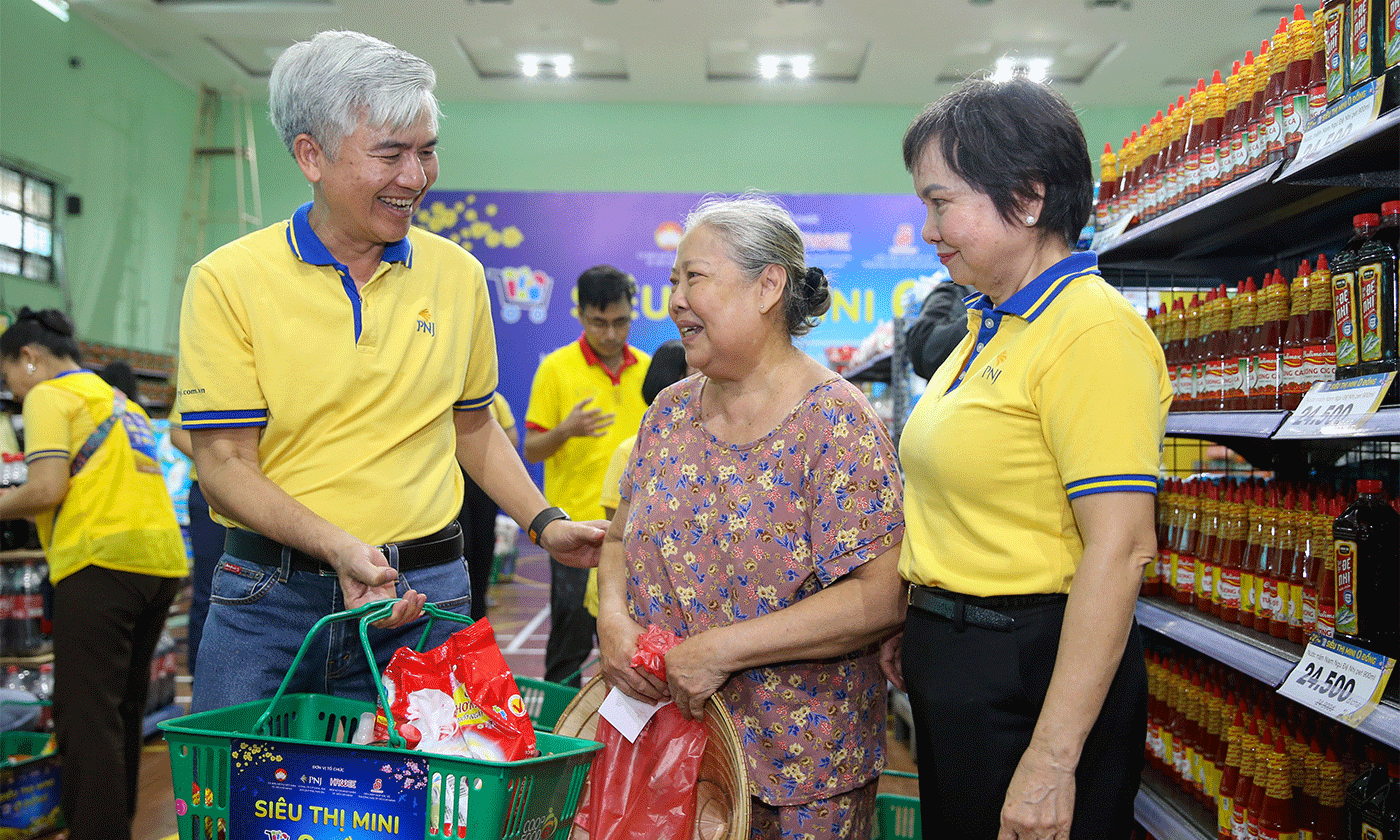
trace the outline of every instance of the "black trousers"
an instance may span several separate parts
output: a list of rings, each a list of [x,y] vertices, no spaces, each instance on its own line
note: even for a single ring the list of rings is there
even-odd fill
[[[487,617],[487,595],[494,557],[496,517],[499,509],[494,500],[463,470],[465,485],[463,504],[458,519],[464,538],[464,556],[468,567],[472,597],[470,616],[474,621]]]
[[[550,603],[551,613],[551,629],[546,646],[544,679],[550,682],[570,684],[577,688],[582,680],[575,674],[587,660],[593,648],[596,620],[583,605],[589,570],[569,567],[550,557],[551,579]]]
[[[53,703],[58,751],[62,758],[60,800],[71,840],[129,840],[135,811],[143,737],[143,717],[149,686],[151,659],[181,581],[89,566],[62,579],[55,587],[54,622],[55,689]]]
[[[202,638],[202,629],[208,613],[212,578],[222,555],[227,528],[211,519],[208,503],[196,481],[191,484],[188,499],[190,541],[192,548],[192,598],[189,611],[187,631],[187,656],[190,674],[195,674],[199,644]]]
[[[996,840],[1001,808],[1015,768],[1030,741],[1055,664],[1064,612],[1063,602],[999,611],[1016,619],[1017,626],[1005,632],[966,626],[960,630],[950,621],[915,608],[909,608],[902,645],[902,667],[914,716],[924,840]],[[1076,796],[1070,836],[1074,840],[1116,840],[1129,837],[1134,825],[1133,806],[1142,767],[1147,714],[1147,681],[1140,632],[1135,622],[1102,711],[1088,736],[1076,773]]]

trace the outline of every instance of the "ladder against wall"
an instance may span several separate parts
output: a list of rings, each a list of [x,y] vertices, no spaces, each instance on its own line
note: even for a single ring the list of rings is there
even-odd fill
[[[224,91],[203,85],[191,149],[186,191],[184,196],[168,314],[167,339],[171,351],[178,350],[178,327],[182,299],[190,268],[212,248],[209,238],[211,224],[236,223],[238,237],[261,227],[262,210],[258,174],[252,106],[245,91],[235,86]],[[215,216],[211,209],[217,163],[232,161],[234,212]],[[218,165],[217,170],[223,178],[225,166]]]

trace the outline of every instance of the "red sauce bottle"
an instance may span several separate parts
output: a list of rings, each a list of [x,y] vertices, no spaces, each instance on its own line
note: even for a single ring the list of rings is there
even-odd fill
[[[1234,796],[1239,783],[1244,734],[1244,717],[1240,708],[1234,708],[1232,720],[1226,734],[1227,748],[1219,784],[1219,794],[1217,798],[1217,840],[1233,840],[1233,826]]]
[[[1219,497],[1219,486],[1213,481],[1206,481],[1201,499],[1201,536],[1198,559],[1205,567],[1203,574],[1203,592],[1198,601],[1198,608],[1213,615],[1219,615],[1220,558],[1222,554],[1220,544],[1220,519],[1221,505]]]
[[[1253,278],[1249,277],[1239,287],[1231,305],[1231,320],[1225,356],[1224,381],[1222,388],[1222,402],[1225,410],[1244,410],[1249,387],[1248,376],[1251,355],[1249,351],[1252,331],[1256,323],[1257,309],[1255,300],[1256,288]]]
[[[1333,746],[1328,744],[1319,772],[1318,806],[1313,826],[1313,840],[1346,840],[1345,813],[1346,776],[1344,768],[1338,761],[1336,751]]]
[[[1221,533],[1220,582],[1217,590],[1220,607],[1219,617],[1222,621],[1234,623],[1239,621],[1242,585],[1242,565],[1245,545],[1241,539],[1243,528],[1244,506],[1240,500],[1240,484],[1230,482],[1225,485],[1224,497],[1221,507]]]
[[[1264,100],[1269,74],[1268,68],[1270,41],[1261,41],[1261,47],[1255,63],[1253,96],[1251,107],[1251,120],[1246,130],[1249,147],[1250,171],[1257,169],[1265,163],[1267,147],[1264,122]]]
[[[1198,410],[1220,410],[1224,408],[1223,394],[1225,382],[1225,367],[1230,323],[1232,316],[1232,302],[1225,287],[1222,283],[1217,289],[1214,311],[1209,316],[1208,336],[1204,352],[1205,378],[1206,383],[1202,395],[1197,402]]]
[[[1297,515],[1293,487],[1287,487],[1279,498],[1278,516],[1276,534],[1277,550],[1271,560],[1270,576],[1274,590],[1271,601],[1271,612],[1268,619],[1267,632],[1273,637],[1282,639],[1287,638],[1291,620],[1290,613],[1296,614],[1294,605],[1300,605],[1301,594],[1295,602],[1293,591],[1294,583],[1300,577],[1294,568],[1297,564]],[[1296,619],[1301,628],[1301,616]]]
[[[1205,118],[1200,145],[1201,194],[1217,189],[1221,184],[1221,162],[1219,158],[1219,146],[1224,130],[1224,126],[1226,86],[1222,79],[1220,71],[1215,70],[1205,95]]]
[[[1255,532],[1259,546],[1259,551],[1256,557],[1256,576],[1255,580],[1256,596],[1253,629],[1267,634],[1270,620],[1279,601],[1278,562],[1280,553],[1278,526],[1279,510],[1278,482],[1271,482],[1256,495],[1256,511],[1259,515],[1259,529]]]
[[[1259,746],[1258,719],[1247,715],[1245,733],[1241,742],[1240,767],[1237,781],[1232,798],[1232,837],[1248,836],[1248,812],[1249,798],[1253,788],[1253,779],[1259,757]]]
[[[1241,87],[1246,81],[1242,72],[1242,62],[1235,60],[1226,82],[1225,111],[1222,121],[1222,131],[1217,154],[1220,164],[1220,180],[1222,184],[1227,183],[1237,177],[1234,152],[1234,139],[1236,131],[1242,131],[1240,122],[1241,100]]]
[[[1335,636],[1336,620],[1336,576],[1335,547],[1332,537],[1332,523],[1341,513],[1344,506],[1340,497],[1332,496],[1327,501],[1325,513],[1315,515],[1315,539],[1320,539],[1322,552],[1322,563],[1318,581],[1318,607],[1316,623],[1316,632],[1328,637]]]
[[[1184,171],[1187,134],[1190,126],[1190,104],[1185,95],[1178,97],[1176,105],[1176,118],[1173,128],[1172,139],[1168,159],[1168,173],[1164,211],[1174,209],[1184,203],[1185,175]]]
[[[1332,381],[1336,378],[1337,360],[1333,291],[1331,287],[1331,273],[1326,255],[1319,254],[1313,274],[1311,307],[1305,333],[1308,341],[1306,372],[1311,381]]]
[[[1312,553],[1311,500],[1305,488],[1298,488],[1296,494],[1291,496],[1288,514],[1292,531],[1293,547],[1289,570],[1290,600],[1287,612],[1287,625],[1284,635],[1290,642],[1301,644],[1307,641],[1308,635],[1304,628],[1308,622],[1309,600],[1313,611],[1312,619],[1315,623],[1316,597],[1312,569]]]
[[[1255,333],[1250,394],[1247,405],[1254,410],[1273,411],[1281,407],[1281,374],[1285,335],[1290,316],[1290,290],[1279,270],[1275,269],[1260,294],[1258,308],[1258,324]]]
[[[1253,118],[1254,109],[1253,94],[1257,69],[1255,65],[1253,51],[1247,51],[1243,65],[1241,69],[1238,95],[1239,99],[1235,130],[1231,134],[1231,167],[1234,178],[1242,177],[1251,170],[1250,162],[1248,128]]]
[[[1305,13],[1302,5],[1295,5],[1293,20],[1287,26],[1288,48],[1288,62],[1285,73],[1282,114],[1283,121],[1284,159],[1292,159],[1296,154],[1309,112],[1309,90],[1315,41],[1311,20]]]
[[[1278,408],[1291,411],[1295,409],[1312,383],[1305,378],[1306,350],[1307,344],[1305,332],[1311,301],[1311,266],[1305,258],[1300,264],[1297,273],[1290,286],[1290,310],[1282,344],[1282,352]]]
[[[1294,805],[1291,781],[1291,762],[1288,754],[1284,735],[1280,733],[1275,738],[1272,751],[1266,755],[1267,765],[1267,780],[1259,816],[1260,840],[1297,840],[1297,817]]]
[[[1190,122],[1186,137],[1184,167],[1185,176],[1183,201],[1189,201],[1199,196],[1202,191],[1202,174],[1200,170],[1202,141],[1206,119],[1206,88],[1204,79],[1200,79],[1189,95]]]
[[[1310,118],[1324,111],[1327,105],[1326,52],[1324,32],[1325,28],[1325,9],[1321,6],[1312,15],[1313,42],[1313,52],[1309,68],[1308,101]]]
[[[1198,391],[1197,366],[1198,353],[1200,346],[1200,332],[1202,320],[1201,300],[1198,293],[1194,293],[1186,306],[1184,320],[1184,334],[1180,352],[1178,380],[1178,394],[1183,410],[1192,410],[1196,400]]]
[[[1253,628],[1259,604],[1258,600],[1262,589],[1263,570],[1260,561],[1266,552],[1266,542],[1264,521],[1263,488],[1261,480],[1253,479],[1244,487],[1243,500],[1245,505],[1247,526],[1245,554],[1241,566],[1241,602],[1238,620],[1242,626]]]
[[[1284,149],[1284,133],[1283,110],[1285,91],[1286,75],[1291,56],[1291,52],[1288,45],[1287,18],[1281,18],[1278,29],[1272,39],[1267,66],[1269,77],[1265,88],[1263,121],[1266,151],[1266,162],[1275,162],[1283,159]]]

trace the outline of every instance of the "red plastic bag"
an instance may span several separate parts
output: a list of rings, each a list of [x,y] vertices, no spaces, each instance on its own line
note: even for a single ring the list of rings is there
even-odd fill
[[[396,731],[404,738],[409,749],[497,761],[513,761],[537,755],[534,732],[518,688],[496,642],[490,623],[483,619],[458,632],[440,646],[421,653],[406,647],[396,651],[383,675],[385,691]],[[381,705],[376,712],[374,743],[388,742],[388,719]]]
[[[696,782],[707,736],[703,722],[687,718],[674,703],[668,703],[655,713],[632,744],[600,716],[596,738],[605,745],[593,765],[588,803],[580,811],[592,840],[685,840],[693,836]],[[665,679],[664,653],[681,640],[668,630],[652,624],[640,638],[631,663]]]

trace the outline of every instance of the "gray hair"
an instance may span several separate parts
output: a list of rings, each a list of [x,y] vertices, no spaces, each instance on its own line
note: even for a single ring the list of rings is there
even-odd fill
[[[811,330],[830,306],[830,293],[826,277],[820,269],[807,267],[801,232],[789,212],[769,195],[755,190],[734,197],[708,196],[688,214],[685,225],[687,232],[702,226],[710,228],[726,243],[730,256],[750,280],[756,279],[769,264],[784,268],[786,279],[784,290],[784,314],[788,336],[800,336]]]
[[[294,43],[274,62],[269,81],[270,120],[290,152],[297,136],[304,133],[315,139],[332,159],[338,153],[340,142],[355,130],[361,119],[369,126],[402,130],[427,113],[436,132],[439,106],[432,92],[437,77],[428,62],[378,39],[353,31],[322,31],[308,41]]]

